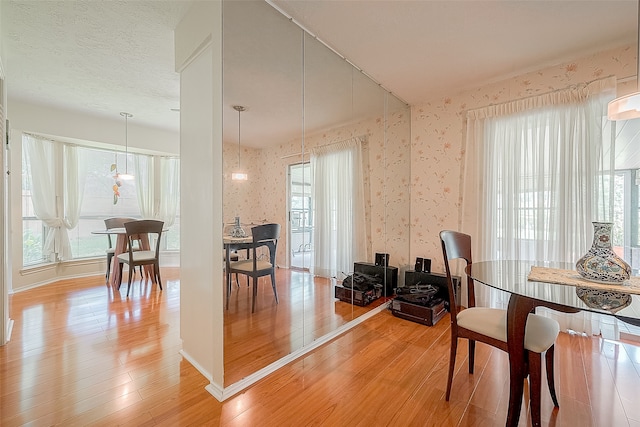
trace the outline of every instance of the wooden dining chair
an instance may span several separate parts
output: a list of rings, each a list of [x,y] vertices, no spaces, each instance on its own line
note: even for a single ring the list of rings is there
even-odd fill
[[[450,313],[451,343],[449,361],[449,367],[445,399],[449,401],[454,371],[458,338],[467,338],[469,347],[469,373],[473,375],[474,367],[475,341],[479,341],[507,352],[507,314],[506,310],[475,306],[474,280],[467,276],[468,308],[462,310],[457,306],[449,261],[462,258],[468,266],[472,264],[471,247],[471,239],[469,235],[454,231],[445,230],[440,232],[450,303]],[[558,408],[554,379],[554,344],[559,332],[558,321],[534,314],[529,314],[526,325],[524,343],[527,360],[521,361],[529,375],[529,381],[532,418],[540,417],[541,363],[542,352],[545,356],[548,386],[554,405]],[[533,425],[539,425],[539,420],[532,419]]]
[[[160,290],[162,290],[162,286],[159,267],[159,255],[160,243],[164,222],[155,220],[135,220],[137,221],[126,222],[124,226],[128,243],[128,249],[126,253],[118,255],[119,266],[120,270],[120,277],[122,277],[122,272],[123,264],[128,264],[129,270],[127,296],[129,295],[134,270],[136,266],[153,265],[153,270],[152,281],[159,285]],[[143,247],[139,250],[133,250],[134,240],[141,239],[141,235],[146,235],[147,240],[150,234],[155,236],[155,248],[153,249]]]
[[[115,217],[104,219],[105,229],[109,230],[116,228],[124,228],[124,223],[126,222],[135,221],[135,218]],[[109,246],[106,251],[107,259],[107,265],[105,277],[107,282],[110,276],[111,266],[115,251],[115,248],[110,234],[107,234]]]
[[[275,262],[277,246],[280,233],[280,224],[264,224],[258,226],[252,227],[252,244],[250,250],[250,258],[233,262],[226,258],[227,285],[227,297],[226,306],[228,310],[231,288],[231,275],[234,273],[242,274],[252,278],[253,285],[252,292],[252,314],[255,310],[257,292],[258,278],[263,276],[270,275],[272,287],[277,304],[278,298],[276,286],[275,273],[276,262]],[[268,251],[268,255],[267,259],[263,259],[258,252],[258,248],[266,247]]]

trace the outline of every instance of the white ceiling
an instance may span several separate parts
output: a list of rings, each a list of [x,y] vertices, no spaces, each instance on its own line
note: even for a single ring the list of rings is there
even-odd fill
[[[530,1],[388,1],[272,0],[274,4],[397,96],[411,104],[571,59],[612,47],[635,42],[637,35],[637,3],[633,1],[582,1],[578,0]],[[120,121],[119,111],[129,111],[138,123],[177,131],[180,114],[170,110],[179,107],[179,75],[174,72],[173,51],[173,30],[193,2],[185,0],[121,1],[68,0],[62,1],[2,0],[3,38],[6,48],[6,78],[9,97],[109,117]]]

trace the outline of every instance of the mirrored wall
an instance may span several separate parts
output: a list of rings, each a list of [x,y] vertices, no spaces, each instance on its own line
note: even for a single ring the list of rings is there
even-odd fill
[[[392,284],[381,287],[382,297],[365,307],[335,299],[335,287],[353,272],[354,264],[374,264],[376,252],[389,254],[389,265],[396,268],[400,282],[404,270],[409,268],[410,190],[410,111],[407,105],[390,94],[360,71],[264,1],[229,1],[223,3],[223,172],[224,177],[223,216],[225,229],[232,229],[236,216],[247,234],[253,226],[264,223],[281,224],[276,260],[277,304],[267,276],[260,279],[255,312],[251,310],[251,286],[246,276],[233,277],[228,307],[225,311],[225,387],[326,335],[384,302]],[[247,181],[232,180],[233,172],[247,173]],[[241,259],[248,255],[240,249],[236,255]],[[353,154],[341,155],[345,146]],[[240,113],[234,106],[245,107]]]

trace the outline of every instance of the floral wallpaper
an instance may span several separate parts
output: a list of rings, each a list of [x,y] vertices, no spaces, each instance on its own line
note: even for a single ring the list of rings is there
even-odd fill
[[[390,265],[406,265],[409,257],[409,212],[410,156],[409,109],[405,108],[390,114],[386,124],[388,129],[385,139],[384,118],[377,118],[305,136],[304,143],[306,152],[313,147],[341,141],[364,135],[367,141],[368,172],[365,185],[368,190],[366,201],[370,208],[367,213],[368,237],[370,253],[368,261],[372,263],[375,252],[390,253]],[[231,174],[237,167],[237,144],[226,144],[223,149],[224,185],[223,214],[225,224],[232,223],[237,212],[243,223],[276,222],[283,226],[278,249],[278,264],[287,266],[287,179],[288,165],[302,162],[300,139],[261,149],[241,148],[241,167],[250,174],[247,182],[233,182],[230,178]]]
[[[411,112],[401,111],[389,113],[387,134],[385,139],[383,118],[378,118],[306,136],[304,142],[307,150],[314,146],[340,141],[356,136],[367,136],[369,150],[369,171],[368,184],[371,207],[367,220],[370,226],[370,262],[376,252],[390,253],[390,264],[410,269],[416,257],[431,258],[433,271],[444,271],[438,232],[443,229],[459,229],[461,167],[464,157],[463,145],[467,110],[543,93],[610,75],[626,80],[618,84],[618,94],[634,91],[636,64],[635,48],[627,46],[602,52],[475,88],[428,100],[411,108]],[[287,167],[301,161],[301,156],[288,156],[301,152],[301,141],[295,140],[260,150],[241,147],[241,165],[249,174],[249,181],[239,183],[230,181],[230,174],[237,166],[237,145],[229,144],[224,146],[224,172],[225,176],[224,221],[229,224],[238,213],[243,223],[273,221],[284,225],[278,256],[278,264],[286,265]],[[406,128],[409,119],[411,128],[410,136]]]
[[[412,107],[411,216],[411,255],[414,260],[416,256],[431,258],[433,271],[444,271],[439,233],[443,229],[459,229],[460,187],[461,165],[465,154],[463,149],[467,110],[518,99],[613,75],[621,79],[634,77],[630,83],[619,83],[618,95],[635,90],[636,56],[635,47],[622,47],[545,68],[495,83],[426,101]]]

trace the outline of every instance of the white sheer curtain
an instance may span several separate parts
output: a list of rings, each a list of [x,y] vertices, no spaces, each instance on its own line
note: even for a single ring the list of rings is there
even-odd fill
[[[143,218],[154,218],[164,221],[166,227],[170,227],[175,222],[179,201],[179,158],[158,157],[136,154],[134,157],[136,189],[141,214]],[[159,171],[156,175],[156,166]]]
[[[311,190],[314,215],[314,228],[313,232],[314,256],[310,271],[315,275],[326,277],[336,277],[340,274],[348,274],[352,271],[354,261],[366,259],[366,241],[363,160],[362,138],[353,138],[349,140],[311,149]]]
[[[154,206],[155,189],[154,180],[153,157],[139,154],[134,154],[134,172],[137,198],[142,218],[149,219],[156,218]]]
[[[163,157],[159,159],[160,168],[159,205],[157,217],[164,222],[167,228],[174,224],[179,204],[179,190],[180,184],[179,180],[180,174],[180,162],[178,158],[169,158]]]
[[[611,77],[580,86],[469,112],[467,118],[466,162],[463,183],[462,229],[473,236],[475,261],[497,259],[546,260],[574,263],[590,247],[593,234],[592,221],[612,221],[612,186],[613,155],[610,125],[606,119],[606,105],[615,95],[616,80]],[[612,316],[599,316],[584,312],[570,315],[543,310],[560,322],[561,328],[598,335],[604,327],[601,321],[614,322]],[[480,286],[478,300],[483,305],[506,308],[509,295]]]
[[[44,222],[47,228],[43,252],[51,261],[71,259],[72,255],[70,243],[67,230],[74,228],[78,222],[86,178],[86,162],[79,160],[77,146],[59,143],[33,135],[23,134],[23,148],[25,152],[27,177],[31,191],[34,210],[37,218]],[[62,177],[62,182],[57,181],[55,177]],[[58,194],[57,188],[62,189],[62,195]]]

